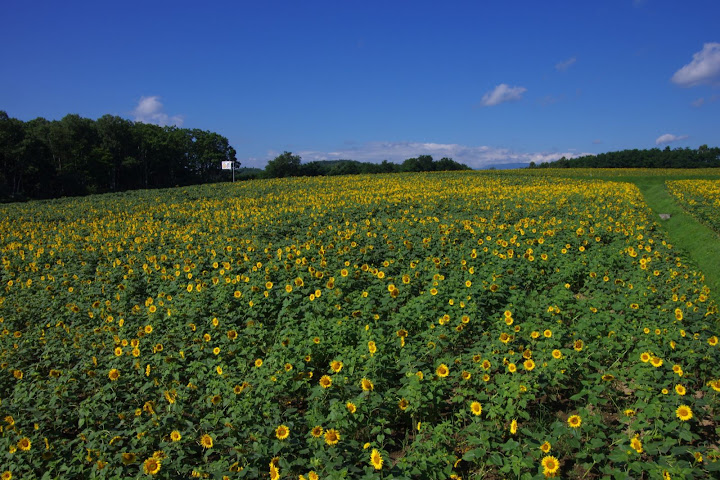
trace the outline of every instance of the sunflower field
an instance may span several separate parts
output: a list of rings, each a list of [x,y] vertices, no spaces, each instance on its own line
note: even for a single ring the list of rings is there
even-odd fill
[[[266,180],[86,197],[0,206],[0,478],[256,478],[283,479],[396,478],[716,478],[720,469],[720,352],[717,308],[701,274],[688,267],[667,242],[634,184],[592,179],[566,179],[506,172],[463,172]]]
[[[686,211],[693,215],[700,221],[716,232],[720,232],[720,180],[674,180],[666,182],[668,190]]]

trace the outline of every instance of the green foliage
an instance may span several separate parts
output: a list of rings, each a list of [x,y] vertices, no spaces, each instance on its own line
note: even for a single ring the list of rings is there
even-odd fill
[[[279,155],[274,159],[268,162],[265,168],[266,176],[270,178],[281,178],[298,176],[300,173],[300,169],[301,157],[293,154],[290,152],[285,151],[283,154]]]
[[[552,162],[544,162],[539,165],[531,163],[530,168],[709,168],[720,167],[720,147],[710,148],[706,145],[702,145],[698,149],[678,148],[671,150],[669,146],[662,150],[657,148],[646,150],[637,149],[603,153],[596,155],[590,155],[569,159],[564,157]]]
[[[301,157],[285,152],[269,162],[265,169],[265,178],[280,178],[298,176],[327,176],[411,172],[471,170],[470,168],[449,158],[445,157],[435,162],[430,155],[422,155],[416,158],[411,158],[398,165],[384,160],[380,163],[362,162],[351,160],[337,160],[315,161],[301,164]]]
[[[505,172],[453,172],[270,180],[124,193],[0,206],[0,446],[4,470],[19,478],[134,478],[159,465],[156,478],[266,478],[277,468],[281,478],[310,477],[311,470],[323,478],[544,478],[543,469],[555,469],[561,478],[661,478],[664,472],[678,478],[714,478],[717,472],[720,401],[718,314],[700,274],[676,256],[636,187],[628,183]]]
[[[196,129],[184,129],[132,122],[116,116],[104,115],[95,121],[72,114],[52,122],[39,118],[26,122],[9,118],[5,112],[0,112],[0,201],[22,200],[29,198],[39,199],[120,191],[142,188],[157,188],[220,181],[228,176],[221,173],[221,162],[225,160],[236,161],[234,148],[230,147],[226,138],[215,133]]]

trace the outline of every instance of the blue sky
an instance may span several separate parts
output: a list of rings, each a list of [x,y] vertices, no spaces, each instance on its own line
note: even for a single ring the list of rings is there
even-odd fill
[[[94,119],[108,113],[134,120],[215,131],[229,138],[242,165],[260,167],[286,149],[302,156],[303,160],[349,158],[365,161],[399,161],[421,154],[451,157],[476,168],[505,163],[551,160],[565,156],[633,148],[719,146],[720,138],[720,2],[713,0],[512,1],[267,1],[197,2],[148,0],[140,2],[4,0],[0,22],[0,108],[16,119],[59,119],[70,112]]]

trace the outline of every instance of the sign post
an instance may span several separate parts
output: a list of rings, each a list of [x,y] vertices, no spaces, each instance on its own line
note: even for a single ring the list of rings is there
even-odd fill
[[[232,178],[233,184],[235,180],[234,171],[234,161],[222,161],[222,169],[225,170],[232,170]]]

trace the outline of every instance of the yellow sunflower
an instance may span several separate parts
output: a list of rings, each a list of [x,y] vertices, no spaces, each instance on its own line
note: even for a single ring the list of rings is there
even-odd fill
[[[574,428],[578,428],[582,425],[582,420],[580,416],[578,415],[573,415],[568,418],[567,423],[569,427]]]
[[[482,406],[480,402],[474,401],[470,404],[470,409],[473,415],[478,416],[482,413]]]
[[[154,457],[150,457],[144,461],[143,466],[143,471],[147,474],[152,475],[156,475],[159,471],[161,467],[161,463],[160,460]]]
[[[213,438],[208,434],[203,434],[200,439],[200,443],[203,448],[208,449],[213,447],[214,443]]]
[[[372,391],[374,388],[373,382],[366,378],[361,379],[361,386],[364,391]]]
[[[280,440],[284,440],[288,438],[290,432],[288,427],[284,425],[281,425],[276,428],[275,432],[275,436]]]
[[[336,445],[339,441],[341,437],[339,433],[336,429],[330,429],[325,432],[325,433],[324,437],[327,444],[333,446],[331,445]]]
[[[26,437],[25,437],[23,438],[22,438],[18,441],[17,446],[20,450],[27,451],[31,449],[31,445],[32,445],[31,441]]]
[[[436,368],[436,373],[439,377],[443,378],[448,376],[449,374],[449,369],[446,364],[441,364]]]
[[[380,453],[377,449],[373,449],[371,453],[371,463],[376,470],[378,470],[382,469],[383,461],[383,459]]]
[[[553,456],[546,456],[541,460],[541,464],[543,468],[543,475],[548,478],[556,476],[557,472],[559,468],[559,462],[557,458]]]
[[[692,410],[688,406],[684,405],[680,405],[676,410],[676,416],[682,421],[686,421],[690,420],[693,416]]]
[[[332,372],[338,373],[340,372],[343,366],[343,363],[340,361],[335,360],[330,363],[330,368],[334,371]]]

